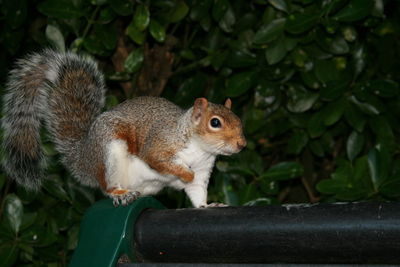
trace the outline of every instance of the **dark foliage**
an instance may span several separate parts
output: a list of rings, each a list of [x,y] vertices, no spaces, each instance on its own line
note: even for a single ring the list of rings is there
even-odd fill
[[[89,54],[97,59],[105,73],[109,88],[107,108],[136,95],[161,95],[184,107],[190,106],[196,97],[205,96],[212,101],[221,103],[228,97],[232,98],[235,112],[243,118],[248,147],[235,157],[220,157],[216,164],[209,195],[210,200],[224,202],[230,205],[261,205],[286,202],[397,200],[400,196],[399,126],[400,110],[399,91],[400,15],[399,0],[256,0],[252,1],[196,0],[131,1],[127,0],[2,0],[0,14],[0,68],[2,89],[7,74],[16,58],[50,45],[60,50],[71,50]],[[58,156],[44,135],[47,155],[50,159],[49,178],[40,194],[29,193],[10,182],[4,174],[0,174],[0,265],[53,266],[66,265],[77,243],[79,224],[85,211],[101,194],[77,184],[57,161]],[[168,207],[183,207],[189,205],[183,193],[166,190],[159,197]]]

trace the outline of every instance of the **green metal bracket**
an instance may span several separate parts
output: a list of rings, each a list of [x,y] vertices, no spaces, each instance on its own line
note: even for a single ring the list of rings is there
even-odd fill
[[[81,224],[78,246],[74,252],[72,259],[69,265],[71,267],[78,267],[82,266],[89,267],[108,267],[115,266],[120,256],[126,254],[132,262],[136,261],[133,251],[133,225],[143,211],[150,208],[157,209],[164,209],[165,207],[155,199],[151,197],[143,197],[138,199],[131,204],[127,206],[114,207],[111,200],[103,200],[96,203],[87,211]]]

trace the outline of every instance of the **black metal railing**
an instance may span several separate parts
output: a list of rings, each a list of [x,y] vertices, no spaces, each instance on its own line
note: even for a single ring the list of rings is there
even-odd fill
[[[400,203],[336,203],[331,204],[297,205],[252,207],[237,207],[198,209],[164,210],[145,210],[136,221],[134,232],[134,253],[139,261],[152,262],[178,262],[189,263],[194,262],[211,263],[338,263],[400,263]]]

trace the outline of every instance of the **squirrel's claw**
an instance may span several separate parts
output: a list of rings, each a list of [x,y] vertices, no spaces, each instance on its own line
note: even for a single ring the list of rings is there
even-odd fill
[[[120,205],[125,206],[131,203],[137,199],[140,195],[140,192],[136,191],[123,190],[119,189],[120,190],[113,190],[112,192],[108,193],[111,198],[112,198],[114,207],[118,207]]]

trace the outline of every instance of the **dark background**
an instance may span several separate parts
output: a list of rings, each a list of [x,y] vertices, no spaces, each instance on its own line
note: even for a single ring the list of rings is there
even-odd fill
[[[107,109],[126,99],[140,95],[161,95],[184,107],[189,107],[196,97],[205,96],[211,101],[222,104],[227,97],[232,98],[234,111],[242,118],[248,143],[247,148],[236,156],[218,158],[209,189],[209,200],[235,205],[261,205],[303,202],[362,201],[394,201],[400,198],[399,125],[400,111],[399,90],[400,14],[399,1],[391,0],[197,0],[130,1],[126,0],[0,0],[0,89],[4,88],[8,72],[17,58],[50,46],[62,51],[67,49],[95,57],[106,76],[108,86]],[[40,193],[34,194],[17,187],[6,175],[0,173],[0,266],[38,266],[65,266],[77,244],[80,220],[86,209],[103,195],[99,192],[79,185],[58,162],[58,156],[44,133],[43,142],[50,162],[49,177]],[[190,203],[183,192],[165,190],[157,198],[170,208],[188,207]]]

